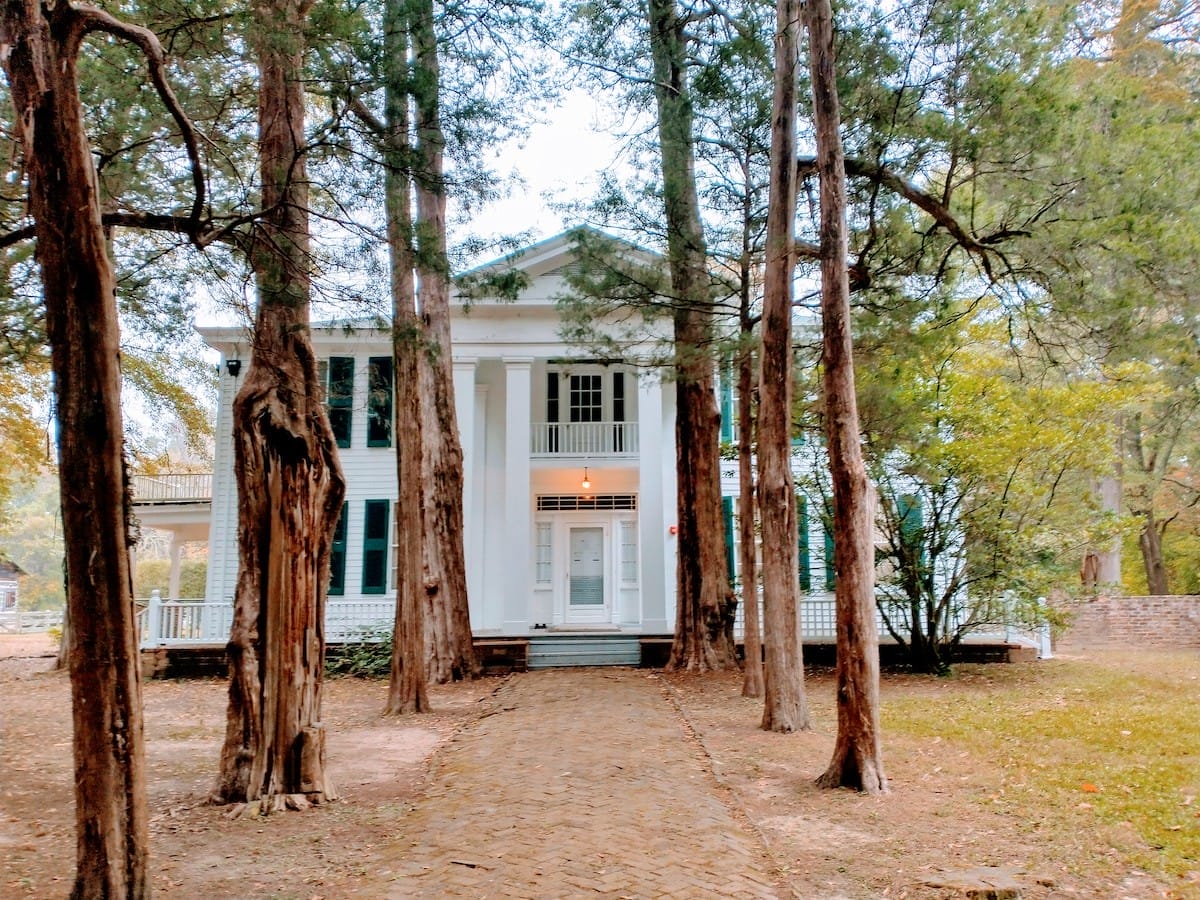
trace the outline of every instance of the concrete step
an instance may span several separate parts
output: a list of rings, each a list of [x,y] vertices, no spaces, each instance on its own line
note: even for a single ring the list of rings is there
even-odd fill
[[[586,634],[565,635],[559,634],[533,637],[529,639],[528,664],[529,669],[574,666],[638,666],[642,657],[639,636]]]

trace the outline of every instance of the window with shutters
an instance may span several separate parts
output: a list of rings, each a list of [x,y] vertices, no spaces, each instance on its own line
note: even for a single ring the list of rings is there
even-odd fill
[[[603,402],[602,375],[598,373],[587,373],[585,374],[572,374],[569,378],[569,408],[570,422],[575,423],[599,422],[603,420]]]
[[[362,594],[385,594],[387,583],[387,569],[389,522],[389,500],[365,500],[362,578]]]

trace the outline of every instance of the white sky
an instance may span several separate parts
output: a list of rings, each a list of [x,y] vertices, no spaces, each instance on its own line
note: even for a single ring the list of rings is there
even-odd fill
[[[530,230],[535,241],[557,234],[577,223],[566,221],[546,204],[547,196],[559,201],[588,199],[595,192],[598,174],[614,165],[618,151],[617,141],[602,129],[601,123],[605,118],[601,103],[582,92],[572,92],[566,96],[545,122],[534,127],[525,139],[504,144],[497,152],[499,170],[515,169],[525,182],[524,188],[516,188],[508,198],[490,205],[471,221],[472,232],[510,234]]]

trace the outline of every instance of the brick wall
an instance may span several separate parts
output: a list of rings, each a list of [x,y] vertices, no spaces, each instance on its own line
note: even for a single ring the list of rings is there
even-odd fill
[[[1110,648],[1135,649],[1145,647],[1170,648],[1200,648],[1200,596],[1145,596],[1141,597],[1103,597],[1069,604],[1066,609],[1073,616],[1072,623],[1056,644],[1063,651]]]

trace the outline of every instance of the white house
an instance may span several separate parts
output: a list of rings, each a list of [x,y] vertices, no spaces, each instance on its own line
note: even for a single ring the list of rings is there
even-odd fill
[[[568,290],[564,273],[575,261],[572,241],[565,233],[483,267],[481,271],[515,268],[527,277],[516,301],[484,300],[453,304],[451,328],[456,408],[465,465],[464,534],[471,621],[476,637],[528,640],[533,665],[538,644],[552,659],[556,640],[574,660],[638,662],[640,639],[669,636],[674,628],[676,559],[675,389],[669,378],[636,362],[594,358],[562,338],[557,299]],[[344,512],[336,533],[326,634],[335,643],[371,625],[386,626],[395,614],[393,507],[398,495],[394,454],[391,337],[386,327],[367,321],[314,327],[312,333],[347,486]],[[205,327],[199,332],[221,355],[215,451],[210,497],[206,596],[200,604],[173,598],[152,604],[143,631],[143,646],[226,641],[237,570],[237,517],[231,418],[233,400],[250,362],[250,336],[239,327]],[[832,544],[819,515],[800,507],[800,551],[804,639],[831,641],[834,634]],[[156,483],[157,505],[142,497],[143,486],[135,481],[139,512],[145,525],[170,528],[174,509],[194,520],[197,498],[166,501]],[[722,472],[727,525],[732,526],[737,481],[733,463]],[[734,405],[727,384],[719,396],[725,440],[731,440]],[[608,655],[580,656],[582,640],[603,641]],[[728,557],[734,562],[731,526]]]

